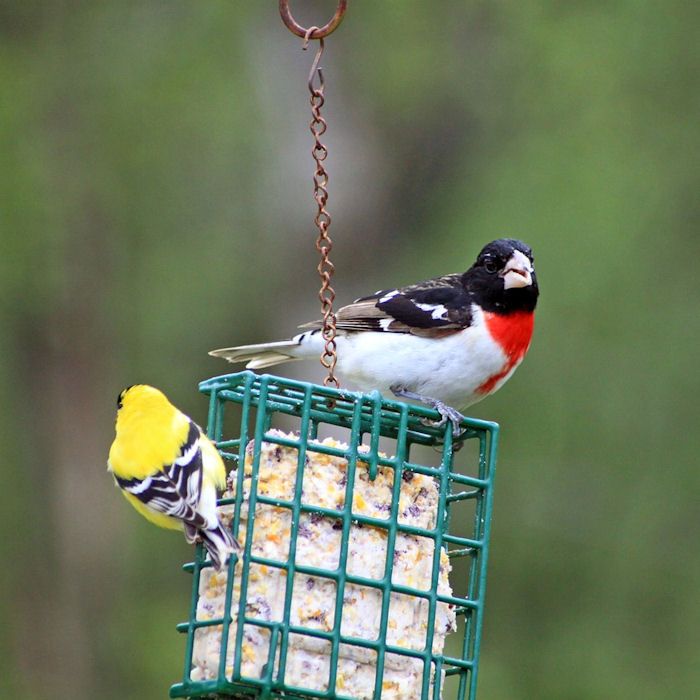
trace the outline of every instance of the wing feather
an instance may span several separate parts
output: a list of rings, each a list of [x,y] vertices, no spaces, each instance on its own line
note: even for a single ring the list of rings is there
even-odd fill
[[[462,274],[451,274],[402,288],[381,290],[372,295],[357,299],[354,303],[340,308],[336,314],[336,329],[345,332],[360,332],[364,331],[406,333],[427,337],[439,337],[458,332],[471,324],[471,295],[462,283]],[[318,320],[299,327],[303,328],[322,329],[322,321]]]

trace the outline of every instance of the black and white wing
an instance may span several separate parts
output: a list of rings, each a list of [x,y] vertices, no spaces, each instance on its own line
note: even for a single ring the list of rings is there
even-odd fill
[[[202,489],[203,471],[202,456],[199,442],[200,431],[196,424],[190,421],[187,438],[181,449],[180,454],[172,464],[163,466],[162,471],[142,479],[126,479],[115,476],[118,485],[128,493],[136,498],[149,508],[161,514],[181,520],[186,524],[186,534],[192,534],[192,529],[204,528],[207,524],[207,519],[197,511]]]
[[[451,274],[401,288],[377,291],[374,295],[358,298],[354,303],[341,308],[337,313],[336,328],[342,331],[365,331],[407,333],[423,336],[438,337],[460,331],[472,324],[471,311],[472,299],[462,282],[463,274]],[[308,328],[321,328],[321,322],[317,321],[301,327]]]

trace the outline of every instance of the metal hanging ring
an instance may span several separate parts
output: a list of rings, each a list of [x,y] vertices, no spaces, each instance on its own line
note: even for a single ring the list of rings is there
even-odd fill
[[[289,30],[300,38],[316,40],[321,39],[328,36],[339,26],[343,19],[347,8],[347,0],[338,0],[338,5],[334,16],[327,24],[319,28],[315,28],[307,29],[298,24],[292,16],[289,6],[289,0],[279,0],[279,9],[282,20]]]

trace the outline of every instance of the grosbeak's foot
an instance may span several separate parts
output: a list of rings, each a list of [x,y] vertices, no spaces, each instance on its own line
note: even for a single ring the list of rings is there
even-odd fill
[[[428,405],[437,410],[441,417],[440,421],[432,421],[428,419],[422,419],[423,424],[433,427],[443,427],[449,419],[453,429],[453,437],[458,437],[463,431],[460,424],[464,417],[460,412],[441,401],[431,397],[427,397],[408,390],[400,385],[394,385],[389,388],[394,395],[400,398],[408,398]]]
[[[431,404],[440,414],[442,418],[438,421],[431,421],[427,419],[423,422],[427,425],[432,425],[436,427],[442,427],[449,420],[452,425],[452,431],[453,437],[458,437],[463,431],[463,430],[460,424],[464,417],[460,412],[438,400],[432,400],[435,402]]]

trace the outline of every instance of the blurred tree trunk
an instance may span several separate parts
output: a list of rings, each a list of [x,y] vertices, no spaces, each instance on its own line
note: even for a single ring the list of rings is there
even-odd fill
[[[33,442],[32,483],[41,493],[31,492],[26,517],[35,517],[44,525],[26,542],[23,555],[29,576],[17,580],[17,604],[13,612],[17,635],[15,651],[30,697],[50,697],[60,700],[100,697],[103,686],[98,656],[105,630],[102,623],[109,601],[104,598],[119,561],[120,536],[110,528],[110,507],[103,500],[107,449],[96,426],[112,420],[110,369],[118,346],[112,319],[104,317],[104,290],[114,286],[110,256],[110,223],[91,184],[90,156],[81,140],[81,122],[67,91],[47,125],[46,168],[50,175],[48,196],[62,204],[54,210],[58,215],[46,237],[48,270],[38,265],[32,270],[45,293],[34,296],[35,308],[20,307],[14,318],[18,383],[29,401],[25,439]]]

